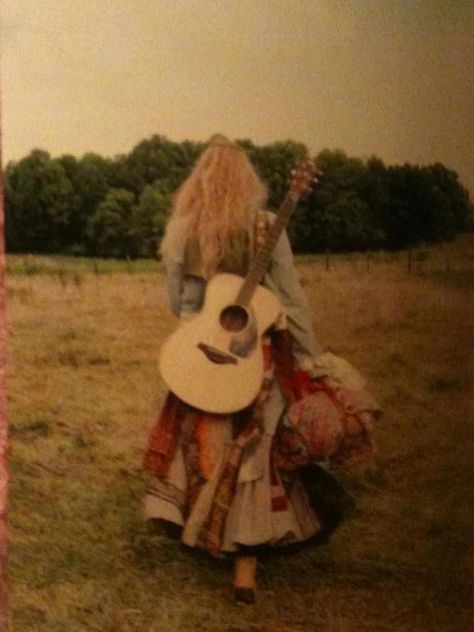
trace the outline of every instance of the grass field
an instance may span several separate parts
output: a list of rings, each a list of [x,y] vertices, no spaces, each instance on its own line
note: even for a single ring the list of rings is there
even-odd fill
[[[474,241],[468,236],[446,250],[441,247],[415,259],[412,274],[407,274],[404,254],[332,258],[328,272],[324,256],[299,259],[300,272],[311,304],[315,330],[322,343],[361,370],[386,411],[376,430],[379,455],[370,467],[340,475],[359,503],[356,514],[336,533],[330,545],[264,563],[259,569],[258,607],[249,609],[235,606],[231,599],[231,565],[182,548],[144,525],[141,514],[146,478],[140,467],[148,430],[165,392],[156,366],[160,343],[177,324],[168,311],[161,266],[153,262],[123,264],[54,258],[9,257],[8,298],[9,336],[8,376],[10,431],[10,572],[13,628],[16,632],[220,632],[449,632],[469,630],[473,556],[469,546],[472,535],[474,473],[472,417],[472,316],[474,304]]]

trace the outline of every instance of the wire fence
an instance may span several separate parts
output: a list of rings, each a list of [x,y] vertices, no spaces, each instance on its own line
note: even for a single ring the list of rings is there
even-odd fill
[[[329,274],[399,275],[467,275],[474,274],[474,234],[463,234],[456,241],[401,251],[381,251],[338,253],[327,251],[323,253],[296,256],[297,266],[305,268],[311,267],[313,271]],[[6,276],[26,276],[46,274],[58,276],[63,283],[79,276],[88,275],[98,276],[118,273],[125,274],[164,273],[164,265],[156,259],[107,259],[53,255],[16,255],[7,255]]]

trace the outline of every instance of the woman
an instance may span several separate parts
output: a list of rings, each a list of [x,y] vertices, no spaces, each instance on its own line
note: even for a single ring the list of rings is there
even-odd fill
[[[287,235],[283,233],[274,250],[263,284],[275,293],[282,305],[282,313],[271,334],[264,339],[265,377],[260,394],[250,407],[235,415],[213,415],[191,408],[170,393],[151,437],[145,464],[154,475],[146,499],[146,518],[163,520],[187,545],[203,547],[214,555],[235,555],[235,599],[240,602],[253,603],[256,589],[256,556],[263,551],[292,549],[315,540],[325,525],[299,474],[290,468],[277,468],[278,457],[275,452],[275,435],[285,409],[294,399],[295,365],[311,378],[318,374],[313,361],[323,352],[312,333],[310,314],[294,263]],[[217,272],[228,272],[245,276],[254,253],[264,238],[274,215],[264,210],[267,192],[241,147],[220,135],[214,137],[177,194],[161,249],[166,268],[171,309],[181,318],[187,318],[202,308],[207,281]]]

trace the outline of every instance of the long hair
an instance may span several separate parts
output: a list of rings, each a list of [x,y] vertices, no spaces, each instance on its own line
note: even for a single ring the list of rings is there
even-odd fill
[[[240,147],[221,135],[216,135],[211,140],[208,146],[200,157],[193,170],[177,192],[172,209],[171,216],[160,249],[165,260],[180,258],[179,252],[191,237],[197,239],[206,277],[211,276],[217,269],[224,257],[233,234],[242,229],[250,233],[256,211],[266,205],[267,191],[245,153]]]

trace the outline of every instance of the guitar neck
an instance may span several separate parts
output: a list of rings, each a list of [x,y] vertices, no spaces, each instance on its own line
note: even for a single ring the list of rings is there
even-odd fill
[[[290,191],[285,197],[278,211],[276,218],[266,236],[265,241],[256,254],[252,262],[248,273],[240,290],[236,299],[236,303],[245,307],[249,304],[257,286],[261,282],[270,261],[273,250],[281,234],[286,227],[300,196]]]

